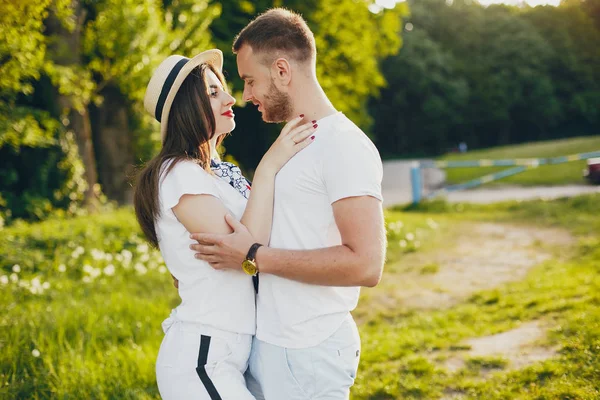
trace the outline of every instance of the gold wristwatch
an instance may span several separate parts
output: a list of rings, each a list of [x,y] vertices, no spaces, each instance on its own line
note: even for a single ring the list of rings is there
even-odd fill
[[[246,258],[242,263],[242,268],[245,273],[252,276],[256,276],[258,273],[258,268],[255,261],[258,248],[263,245],[255,242],[250,248],[247,254]]]

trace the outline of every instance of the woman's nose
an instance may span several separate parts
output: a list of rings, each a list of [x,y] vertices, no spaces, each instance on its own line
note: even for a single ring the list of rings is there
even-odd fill
[[[225,95],[224,103],[226,106],[230,106],[234,105],[236,101],[235,98],[228,93],[226,93]]]

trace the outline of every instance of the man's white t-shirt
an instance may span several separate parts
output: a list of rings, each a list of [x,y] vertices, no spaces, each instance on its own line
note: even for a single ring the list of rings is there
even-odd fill
[[[307,250],[342,245],[341,236],[334,219],[332,204],[340,199],[357,196],[371,196],[381,200],[382,163],[377,149],[368,137],[341,112],[319,120],[314,142],[296,155],[276,175],[273,222],[269,246],[274,248]],[[259,291],[257,298],[257,338],[280,347],[303,348],[317,345],[336,331],[350,311],[356,307],[359,296],[360,287],[330,287],[303,283],[263,273],[260,277]]]
[[[194,241],[189,237],[190,233],[178,220],[172,210],[179,202],[181,197],[186,194],[197,195],[202,194],[211,195],[221,200],[226,208],[239,220],[243,215],[247,201],[239,192],[222,179],[209,173],[191,161],[183,161],[176,164],[166,175],[162,174],[159,189],[159,197],[161,214],[156,223],[155,227],[159,241],[159,247],[168,269],[179,281],[179,292],[182,302],[175,310],[178,320],[201,323],[232,332],[247,334],[255,334],[255,295],[251,277],[241,271],[227,270],[215,270],[207,262],[194,258],[194,252],[189,247]],[[169,163],[165,163],[163,171]]]

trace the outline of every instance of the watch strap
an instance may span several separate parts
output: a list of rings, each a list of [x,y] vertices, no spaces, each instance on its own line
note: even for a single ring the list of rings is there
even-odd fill
[[[262,244],[258,243],[254,243],[250,248],[246,256],[246,260],[248,260],[255,261],[256,255],[258,248],[262,246]]]

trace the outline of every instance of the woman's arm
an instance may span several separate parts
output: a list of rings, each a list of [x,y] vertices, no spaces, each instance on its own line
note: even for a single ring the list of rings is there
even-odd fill
[[[273,213],[274,183],[276,174],[275,171],[264,168],[262,170],[259,164],[254,176],[252,187],[246,208],[240,222],[245,225],[258,242],[267,244],[269,242],[271,230]],[[222,221],[224,224],[224,215]]]
[[[269,242],[272,222],[273,208],[274,184],[276,174],[291,157],[311,143],[316,126],[312,123],[300,125],[302,118],[298,117],[288,123],[283,129],[280,135],[263,157],[256,171],[247,206],[240,221],[258,241],[265,244]],[[190,232],[215,233],[229,233],[233,232],[223,217],[230,212],[217,197],[209,195],[185,195],[180,198],[179,203],[172,209],[178,219],[186,228]]]

